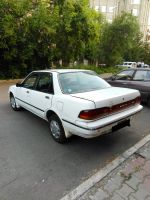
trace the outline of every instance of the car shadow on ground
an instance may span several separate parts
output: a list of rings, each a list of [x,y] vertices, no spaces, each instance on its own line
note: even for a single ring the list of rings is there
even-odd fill
[[[66,143],[62,144],[56,143],[52,138],[49,131],[49,126],[47,122],[41,119],[28,111],[23,109],[19,115],[21,114],[21,117],[26,118],[26,123],[32,123],[32,128],[34,125],[34,130],[40,130],[35,132],[37,133],[33,136],[36,137],[36,134],[39,138],[43,138],[41,137],[47,138],[48,142],[46,145],[50,144],[49,145],[57,148],[62,151],[63,150],[64,150],[66,154],[67,151],[72,152],[70,151],[75,152],[80,158],[84,157],[88,154],[90,154],[95,159],[94,157],[99,155],[100,156],[103,154],[114,154],[119,155],[119,152],[123,151],[128,142],[128,147],[132,146],[134,140],[136,136],[135,133],[135,127],[126,127],[122,129],[112,133],[105,134],[95,138],[89,139],[87,139],[77,136],[74,135],[68,139]],[[27,133],[30,134],[30,131]]]

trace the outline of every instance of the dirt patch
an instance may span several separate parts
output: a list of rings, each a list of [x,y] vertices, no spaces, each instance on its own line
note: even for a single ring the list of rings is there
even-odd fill
[[[9,83],[7,84],[11,83],[15,83],[20,82],[23,80],[21,79],[11,79],[9,80],[0,80],[0,84],[2,84],[7,83],[5,84]]]
[[[103,78],[107,78],[113,75],[111,74],[113,73],[107,73],[99,75]]]

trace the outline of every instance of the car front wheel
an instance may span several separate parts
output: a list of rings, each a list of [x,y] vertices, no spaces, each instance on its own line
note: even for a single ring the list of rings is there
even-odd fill
[[[62,124],[59,118],[55,115],[51,115],[49,118],[49,122],[50,132],[54,140],[59,143],[64,143],[67,139],[65,135],[65,132]]]
[[[15,98],[14,97],[12,93],[10,96],[10,104],[12,109],[16,111],[18,111],[22,108],[21,107],[17,107]]]

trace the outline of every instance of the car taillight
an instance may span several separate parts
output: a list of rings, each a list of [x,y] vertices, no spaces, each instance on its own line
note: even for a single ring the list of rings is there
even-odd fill
[[[141,96],[139,96],[135,99],[136,103],[136,104],[140,104],[141,102]]]
[[[87,110],[81,111],[78,117],[81,119],[88,120],[92,120],[104,117],[108,115],[110,115],[114,113],[121,112],[119,111],[124,110],[137,104],[140,104],[141,100],[141,97],[139,96],[134,99],[130,100],[129,101],[118,104],[111,107],[105,107],[91,110]]]
[[[104,116],[109,114],[109,108],[108,107],[104,107],[104,108],[95,109],[91,110],[85,110],[80,112],[79,117],[80,118],[86,120],[93,120],[99,118],[104,117]]]

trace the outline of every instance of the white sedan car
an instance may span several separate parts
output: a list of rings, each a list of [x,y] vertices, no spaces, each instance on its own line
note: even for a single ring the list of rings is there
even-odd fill
[[[139,91],[131,89],[111,87],[108,83],[99,77],[95,72],[87,70],[59,70],[48,70],[34,71],[27,76],[24,81],[10,87],[9,90],[10,103],[13,110],[17,111],[24,108],[49,122],[50,132],[55,141],[62,143],[73,134],[86,138],[91,138],[113,131],[117,130],[126,126],[130,126],[132,120],[134,116],[141,111],[143,107],[140,104],[140,95]]]

